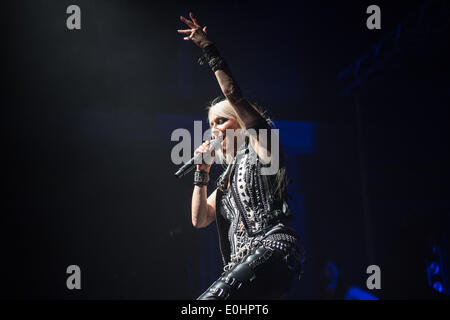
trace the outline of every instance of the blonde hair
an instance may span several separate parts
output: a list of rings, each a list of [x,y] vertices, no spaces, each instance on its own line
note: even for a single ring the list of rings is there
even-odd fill
[[[216,116],[235,119],[239,124],[240,128],[245,128],[245,125],[239,117],[236,111],[231,105],[229,101],[226,99],[217,100],[221,97],[218,97],[212,101],[210,106],[208,108],[208,119],[211,124],[211,122],[212,118]]]

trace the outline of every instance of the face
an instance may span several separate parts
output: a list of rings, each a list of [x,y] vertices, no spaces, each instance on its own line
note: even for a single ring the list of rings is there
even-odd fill
[[[226,151],[227,144],[232,143],[228,139],[226,135],[226,130],[229,129],[238,130],[240,127],[236,119],[223,117],[224,116],[213,116],[210,123],[212,139],[216,139],[218,137],[223,137],[222,146],[224,154]],[[233,149],[236,150],[236,148]]]

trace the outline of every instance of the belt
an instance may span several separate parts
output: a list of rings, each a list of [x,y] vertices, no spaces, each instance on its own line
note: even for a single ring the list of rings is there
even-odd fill
[[[266,246],[274,249],[278,249],[283,251],[284,252],[285,252],[289,251],[292,247],[296,245],[298,240],[297,237],[293,236],[289,234],[281,233],[274,233],[265,237],[261,242]]]

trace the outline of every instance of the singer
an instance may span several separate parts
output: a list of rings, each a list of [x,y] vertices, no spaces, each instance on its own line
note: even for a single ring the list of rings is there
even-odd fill
[[[293,281],[301,276],[302,252],[298,237],[290,226],[292,217],[287,204],[287,179],[283,158],[271,151],[271,143],[267,143],[260,139],[259,129],[271,130],[271,123],[256,106],[247,101],[231,73],[228,65],[213,42],[207,38],[207,26],[202,28],[193,14],[189,13],[190,20],[182,16],[180,18],[189,28],[177,31],[185,36],[183,40],[190,40],[203,51],[198,63],[202,65],[207,63],[214,73],[225,99],[219,100],[215,99],[209,109],[208,117],[212,131],[212,139],[222,138],[220,149],[213,151],[208,140],[195,150],[195,154],[209,152],[222,160],[226,164],[226,168],[219,178],[215,190],[207,197],[207,188],[212,161],[196,165],[194,176],[194,188],[192,198],[192,222],[195,228],[203,228],[216,221],[224,267],[224,272],[198,299],[203,300],[248,299],[280,299],[285,295]],[[261,174],[261,169],[272,161],[278,156],[280,165],[276,174],[268,175]],[[231,129],[244,134],[252,129],[258,134],[246,134],[244,139],[239,139],[239,135],[228,135]]]

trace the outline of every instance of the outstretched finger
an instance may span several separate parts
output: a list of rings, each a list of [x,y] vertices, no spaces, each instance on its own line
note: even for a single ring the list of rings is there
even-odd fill
[[[194,17],[192,12],[190,12],[189,15],[193,22],[197,27],[201,27],[200,26],[198,22]]]
[[[182,16],[180,16],[180,20],[187,24],[190,28],[195,28],[196,26],[189,20]]]
[[[178,33],[186,33],[184,34],[190,33],[194,30],[191,29],[178,29],[178,31],[177,29]]]

